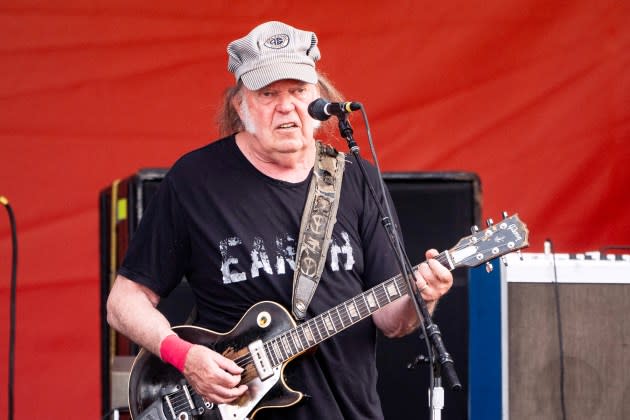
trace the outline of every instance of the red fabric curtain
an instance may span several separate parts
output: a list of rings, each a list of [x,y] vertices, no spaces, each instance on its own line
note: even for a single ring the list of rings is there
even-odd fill
[[[0,63],[0,193],[11,201],[18,219],[20,250],[16,382],[16,418],[97,418],[100,413],[99,344],[99,302],[98,193],[102,188],[142,167],[168,167],[183,152],[216,139],[215,116],[219,96],[234,81],[226,69],[226,44],[262,21],[274,19],[316,31],[323,55],[320,68],[333,79],[349,100],[361,101],[366,108],[382,166],[385,171],[473,171],[482,179],[484,217],[498,218],[501,211],[518,212],[531,229],[531,250],[540,251],[545,237],[553,238],[557,252],[585,251],[630,242],[629,193],[630,169],[630,4],[622,1],[590,1],[490,0],[480,4],[463,1],[398,1],[384,6],[362,2],[318,2],[306,5],[285,1],[225,2],[119,1],[5,1],[0,8]],[[10,241],[9,223],[0,223],[0,308],[8,308]],[[6,389],[7,365],[8,309],[0,312],[0,388]],[[368,152],[362,123],[355,117],[355,137]],[[0,393],[0,413],[7,412],[6,392]]]

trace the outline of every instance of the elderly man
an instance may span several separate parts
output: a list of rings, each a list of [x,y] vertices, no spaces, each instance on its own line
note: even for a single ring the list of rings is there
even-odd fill
[[[316,34],[278,22],[266,22],[228,45],[229,69],[235,76],[236,85],[227,91],[219,125],[226,137],[183,156],[172,167],[143,217],[122,264],[107,303],[109,325],[180,371],[193,389],[207,401],[221,406],[240,405],[254,386],[244,379],[244,366],[225,353],[178,337],[165,317],[155,307],[185,276],[194,291],[198,316],[194,324],[217,333],[230,331],[253,304],[271,300],[291,311],[296,255],[302,215],[320,148],[315,138],[319,123],[309,116],[307,106],[318,97],[339,100],[335,89],[315,68],[320,55]],[[281,383],[303,393],[280,404],[274,402],[265,407],[265,397],[249,414],[264,419],[379,419],[383,417],[376,389],[375,342],[377,328],[390,337],[406,335],[420,325],[409,296],[402,296],[362,321],[322,342],[314,352],[308,352],[285,366]],[[346,163],[339,193],[337,215],[323,272],[306,311],[306,321],[396,275],[397,268],[376,208],[356,164]],[[416,274],[417,285],[430,308],[452,286],[450,271],[432,258],[438,252],[430,249]],[[373,183],[377,175],[373,167],[368,166]],[[264,322],[258,315],[258,327],[265,328]]]

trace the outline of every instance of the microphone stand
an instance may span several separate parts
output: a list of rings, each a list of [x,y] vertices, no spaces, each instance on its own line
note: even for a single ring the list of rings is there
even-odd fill
[[[441,333],[438,327],[432,320],[426,304],[415,284],[415,279],[412,266],[403,248],[402,243],[393,224],[391,215],[386,213],[370,181],[360,156],[360,149],[353,137],[353,130],[345,114],[338,117],[338,125],[340,133],[346,140],[350,151],[353,155],[360,169],[381,217],[381,221],[386,231],[390,246],[394,252],[402,275],[407,283],[408,293],[411,297],[417,314],[423,325],[419,333],[422,340],[422,329],[430,341],[431,346],[428,346],[429,358],[432,369],[432,382],[429,392],[429,405],[431,409],[431,420],[441,420],[441,411],[444,405],[444,395],[441,377],[443,372],[452,390],[460,390],[462,387],[454,368],[454,361],[447,351],[442,339]],[[385,191],[382,191],[383,197],[385,197]]]

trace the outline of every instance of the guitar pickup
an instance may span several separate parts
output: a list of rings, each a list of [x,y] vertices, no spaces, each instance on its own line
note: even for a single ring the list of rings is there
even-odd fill
[[[262,340],[256,340],[248,345],[248,348],[258,375],[261,380],[264,380],[272,376],[274,373],[273,367],[264,349]]]

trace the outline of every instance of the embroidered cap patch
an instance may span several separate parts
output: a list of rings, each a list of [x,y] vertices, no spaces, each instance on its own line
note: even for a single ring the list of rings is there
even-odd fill
[[[279,34],[269,37],[264,43],[264,45],[268,47],[268,48],[279,49],[286,47],[289,43],[289,36],[285,34]]]

